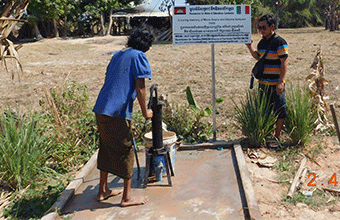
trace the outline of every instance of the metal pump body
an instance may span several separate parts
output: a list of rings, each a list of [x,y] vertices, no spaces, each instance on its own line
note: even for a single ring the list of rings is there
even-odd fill
[[[162,108],[164,104],[164,102],[158,99],[158,88],[157,84],[155,84],[151,86],[150,91],[150,98],[149,105],[151,104],[151,106],[148,106],[152,109],[153,113],[152,122],[152,136],[153,144],[152,148],[150,148],[149,152],[152,153],[160,153],[165,151],[166,150],[163,146],[163,142],[162,121],[162,116],[163,118],[162,112]],[[155,97],[154,95],[155,92]]]

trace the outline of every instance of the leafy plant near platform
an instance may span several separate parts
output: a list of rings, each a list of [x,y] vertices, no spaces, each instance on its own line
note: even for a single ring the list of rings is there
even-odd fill
[[[276,121],[277,117],[274,113],[273,109],[266,97],[266,92],[268,91],[259,92],[256,90],[252,90],[247,92],[245,100],[241,100],[240,105],[237,105],[232,99],[236,113],[235,117],[244,135],[249,138],[250,144],[257,147],[265,145],[266,141],[265,138],[271,134],[274,129],[274,125]]]
[[[46,175],[47,175],[53,171],[44,165],[47,159],[46,154],[52,147],[52,141],[48,140],[46,136],[40,133],[39,128],[39,116],[35,115],[27,116],[17,116],[9,110],[0,116],[0,125],[1,129],[0,136],[0,184],[9,186],[14,190],[20,190],[29,185],[34,185]]]
[[[207,134],[207,125],[200,120],[204,117],[210,116],[213,112],[213,110],[209,107],[204,108],[206,109],[201,109],[200,107],[195,100],[193,95],[189,86],[187,86],[186,90],[187,100],[191,109],[194,111],[194,123],[191,128],[190,133],[194,139],[199,141],[200,142],[205,141],[207,140],[209,136]],[[216,103],[221,103],[225,100],[225,96],[219,97],[221,98],[216,99]]]
[[[187,142],[195,142],[195,140],[191,134],[190,132],[192,127],[194,123],[194,118],[192,112],[184,105],[174,102],[166,102],[164,107],[163,110],[163,121],[167,126],[167,130],[175,132],[177,135],[178,139]],[[209,126],[208,125],[207,130],[209,130]],[[196,142],[198,141],[197,139]]]
[[[287,97],[287,109],[288,117],[285,119],[284,130],[291,138],[294,145],[299,144],[305,144],[309,139],[311,134],[316,127],[315,122],[317,118],[314,100],[310,98],[309,94],[307,89],[301,88],[299,83],[295,89],[291,85],[288,90]]]
[[[10,111],[3,113],[0,117],[0,184],[5,187],[10,186],[14,192],[11,201],[11,205],[4,210],[4,215],[10,219],[40,219],[59,196],[70,180],[68,175],[78,170],[90,157],[98,147],[96,125],[94,115],[90,106],[86,87],[75,83],[63,88],[57,88],[49,92],[46,89],[46,99],[39,100],[43,109],[41,113],[17,116]],[[58,180],[58,183],[52,183]]]
[[[193,143],[198,143],[202,142],[207,141],[212,133],[212,125],[201,120],[213,113],[211,107],[206,107],[205,109],[201,109],[199,105],[196,102],[192,94],[189,85],[186,89],[186,94],[190,109],[186,108],[188,107],[175,102],[170,102],[167,100],[165,100],[165,104],[163,108],[163,121],[167,126],[167,130],[172,131],[176,133],[179,140],[186,142]],[[132,129],[136,140],[141,142],[144,134],[141,130],[145,120],[142,117],[140,112],[134,114],[133,123]],[[226,97],[222,97],[218,99],[217,98],[216,103],[222,103],[225,98]],[[150,131],[150,128],[147,128],[147,131]]]

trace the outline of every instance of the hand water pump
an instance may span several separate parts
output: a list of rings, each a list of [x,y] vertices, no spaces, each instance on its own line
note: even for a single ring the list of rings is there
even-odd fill
[[[151,173],[153,159],[158,156],[163,156],[164,158],[168,181],[169,186],[172,186],[171,180],[171,176],[174,176],[169,150],[168,148],[163,145],[163,141],[162,118],[162,107],[165,103],[158,98],[158,86],[155,84],[153,84],[150,89],[150,97],[148,105],[148,108],[151,108],[153,112],[152,123],[152,136],[153,144],[151,148],[146,153],[146,168],[144,182],[144,187],[146,187],[148,182],[148,178]],[[171,170],[171,175],[169,174]],[[154,95],[155,92],[155,97]]]

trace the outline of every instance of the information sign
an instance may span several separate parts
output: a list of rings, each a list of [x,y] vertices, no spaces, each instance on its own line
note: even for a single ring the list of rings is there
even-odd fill
[[[191,6],[174,7],[173,20],[173,45],[194,44],[205,44],[228,43],[251,43],[251,5],[193,5]]]

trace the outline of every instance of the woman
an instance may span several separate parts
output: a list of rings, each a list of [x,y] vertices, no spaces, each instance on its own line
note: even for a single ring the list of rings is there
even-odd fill
[[[104,84],[99,94],[95,105],[93,111],[96,115],[97,124],[100,135],[100,140],[97,167],[100,171],[100,181],[97,201],[101,201],[106,199],[111,196],[121,195],[121,191],[114,190],[110,190],[107,185],[107,181],[108,173],[111,173],[124,179],[124,188],[121,203],[121,207],[145,204],[149,199],[145,196],[131,196],[131,181],[134,162],[134,158],[133,139],[131,130],[131,126],[133,103],[136,97],[137,97],[144,118],[148,119],[152,118],[153,113],[151,109],[147,109],[145,100],[146,96],[145,87],[145,78],[151,79],[151,71],[149,63],[144,53],[152,46],[153,37],[147,30],[137,29],[128,37],[127,47],[122,50],[115,53],[112,58],[107,68],[106,76]]]

